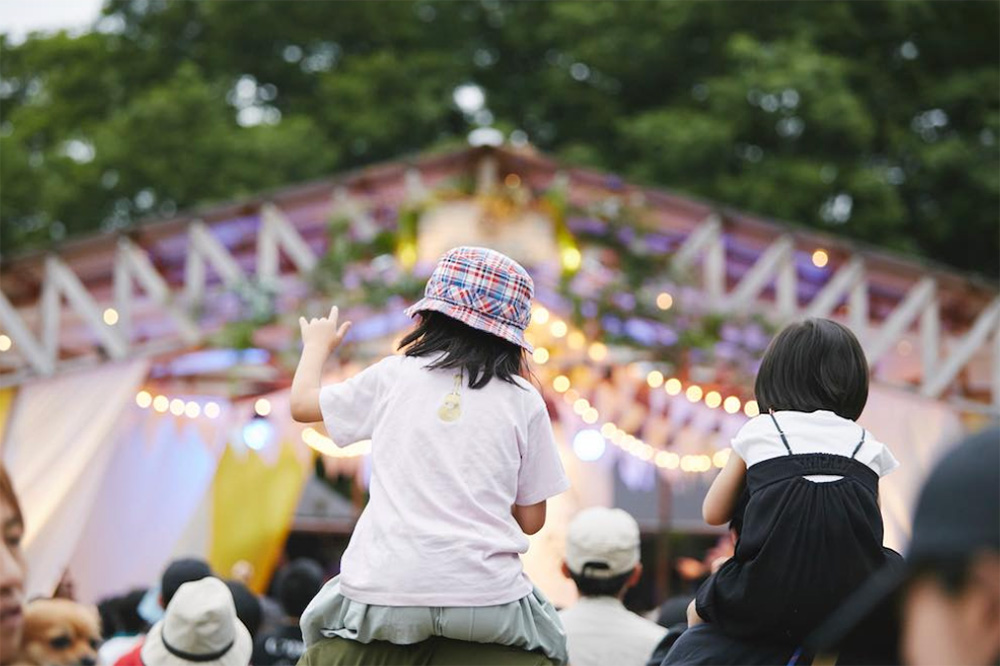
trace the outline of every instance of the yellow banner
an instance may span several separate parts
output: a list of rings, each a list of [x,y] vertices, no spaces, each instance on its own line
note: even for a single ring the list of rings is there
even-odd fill
[[[211,545],[209,559],[212,567],[219,575],[228,577],[234,564],[244,559],[254,567],[250,587],[255,592],[263,594],[281,555],[303,487],[307,471],[289,442],[282,446],[276,462],[268,466],[255,452],[238,452],[228,446],[220,461],[213,486],[213,509]]]
[[[7,422],[9,418],[13,405],[15,394],[15,389],[10,388],[0,389],[0,451],[2,451]]]

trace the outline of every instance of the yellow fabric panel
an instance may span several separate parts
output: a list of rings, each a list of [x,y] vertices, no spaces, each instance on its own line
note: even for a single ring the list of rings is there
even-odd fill
[[[6,425],[10,415],[13,406],[15,394],[15,389],[11,388],[0,389],[0,451],[2,451],[3,441],[6,430]]]
[[[285,442],[275,463],[269,466],[254,452],[237,452],[228,446],[219,463],[212,490],[213,504],[212,533],[209,559],[212,567],[221,576],[228,577],[233,565],[243,559],[253,565],[254,571],[249,587],[258,593],[262,593],[277,564],[293,520],[295,508],[300,497],[307,471],[296,456],[292,445]]]

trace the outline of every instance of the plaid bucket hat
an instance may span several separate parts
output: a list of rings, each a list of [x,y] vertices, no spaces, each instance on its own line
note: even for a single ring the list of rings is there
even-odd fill
[[[475,247],[459,247],[451,249],[440,259],[425,287],[424,297],[405,311],[411,317],[423,311],[437,311],[476,329],[490,333],[509,341],[531,352],[533,348],[524,338],[524,332],[529,324],[534,287],[532,279],[523,267],[505,255],[490,249]]]

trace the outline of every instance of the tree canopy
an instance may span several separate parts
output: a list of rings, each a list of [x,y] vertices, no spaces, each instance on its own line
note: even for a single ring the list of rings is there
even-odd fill
[[[92,31],[79,36],[34,34],[19,44],[0,36],[0,251],[9,254],[94,230],[114,230],[183,209],[406,154],[462,143],[468,131],[487,124],[570,163],[614,171],[627,178],[931,258],[990,276],[1000,275],[1000,5],[994,2],[496,2],[168,2],[164,0],[110,0]],[[459,108],[456,88],[485,93],[484,104]]]

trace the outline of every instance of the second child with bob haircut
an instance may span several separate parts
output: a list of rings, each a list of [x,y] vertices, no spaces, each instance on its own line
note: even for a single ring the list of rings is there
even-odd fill
[[[436,637],[502,645],[539,653],[558,664],[567,662],[566,637],[556,611],[523,572],[520,556],[528,550],[528,535],[538,532],[545,522],[546,500],[570,487],[557,452],[545,400],[525,378],[531,345],[523,338],[530,319],[533,280],[523,268],[505,255],[483,248],[458,247],[443,255],[426,286],[425,297],[406,311],[420,322],[401,342],[402,355],[389,356],[343,382],[320,387],[321,365],[345,336],[349,323],[339,326],[336,307],[327,318],[300,321],[304,347],[291,389],[292,418],[301,422],[323,421],[331,438],[341,447],[366,438],[372,441],[372,476],[369,502],[360,517],[341,563],[341,574],[326,584],[302,615],[301,625],[307,648],[325,638],[349,639],[348,651],[367,650],[363,663],[388,663],[378,644],[411,645]]]
[[[734,556],[703,584],[689,610],[689,623],[713,622],[729,636],[797,645],[877,569],[903,563],[899,554],[883,546],[883,530],[878,491],[879,478],[899,466],[891,451],[857,423],[868,398],[869,372],[865,355],[856,337],[846,327],[827,319],[810,319],[787,326],[770,342],[755,381],[755,395],[761,413],[739,431],[732,442],[733,454],[707,493],[702,510],[707,523],[718,526],[733,519],[738,506],[744,506],[741,531]]]

